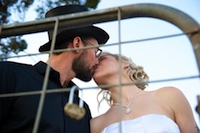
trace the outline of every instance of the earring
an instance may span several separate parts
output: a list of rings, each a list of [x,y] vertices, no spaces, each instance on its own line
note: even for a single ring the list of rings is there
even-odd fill
[[[74,119],[79,120],[83,118],[85,114],[85,109],[83,107],[82,93],[81,92],[81,97],[79,103],[79,105],[78,105],[74,103],[73,102],[74,93],[75,89],[76,89],[78,88],[80,90],[77,86],[73,86],[70,91],[70,95],[69,97],[68,104],[67,102],[64,108],[64,110],[65,114]]]

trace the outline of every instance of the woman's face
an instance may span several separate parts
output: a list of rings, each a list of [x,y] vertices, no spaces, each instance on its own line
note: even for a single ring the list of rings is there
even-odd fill
[[[119,73],[119,63],[117,59],[111,55],[105,55],[101,56],[99,60],[99,64],[97,68],[96,67],[95,72],[93,76],[95,82],[99,85],[103,85],[108,80],[112,80],[114,78],[119,77],[117,76]]]

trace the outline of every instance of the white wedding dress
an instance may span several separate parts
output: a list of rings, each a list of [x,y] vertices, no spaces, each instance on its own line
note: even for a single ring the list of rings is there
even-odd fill
[[[112,124],[104,128],[104,130],[100,133],[120,133],[120,130],[123,133],[180,133],[180,131],[178,125],[172,120],[164,115],[156,114],[148,114],[134,119],[128,120],[124,120],[120,122],[115,123]],[[121,130],[120,129],[120,124],[121,122]]]

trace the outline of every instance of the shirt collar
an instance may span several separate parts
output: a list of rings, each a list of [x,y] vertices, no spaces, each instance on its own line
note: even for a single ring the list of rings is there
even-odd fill
[[[49,74],[50,80],[52,80],[57,83],[61,86],[62,86],[60,83],[60,76],[59,72],[58,72],[52,68],[50,66],[50,76]],[[41,61],[39,61],[39,62],[34,65],[34,66],[38,72],[42,75],[45,75],[47,64]],[[74,84],[71,80],[68,85],[68,87],[71,87],[75,85],[75,82]]]
[[[39,73],[44,75],[46,71],[47,64],[41,61],[38,62],[38,63],[33,66],[37,69],[37,70]],[[56,71],[50,67],[50,74],[53,73],[54,73],[56,77],[57,75],[59,79],[60,75],[59,72]]]

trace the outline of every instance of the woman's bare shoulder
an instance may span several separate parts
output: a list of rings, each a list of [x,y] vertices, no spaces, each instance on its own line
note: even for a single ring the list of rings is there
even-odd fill
[[[159,97],[160,101],[161,99],[165,101],[165,102],[170,104],[172,106],[173,104],[176,108],[177,105],[181,106],[178,104],[182,103],[182,105],[187,104],[188,104],[187,98],[186,97],[182,91],[178,88],[171,86],[165,86],[167,87],[163,87],[155,91],[155,93],[158,99]]]
[[[164,94],[167,95],[165,94],[176,95],[182,95],[183,94],[181,90],[178,88],[171,86],[167,86],[160,88],[155,91],[156,93],[160,94]]]
[[[186,98],[183,92],[178,88],[171,86],[165,86],[167,87],[163,87],[158,89],[154,91],[155,95],[155,97],[161,100],[167,101],[171,104],[170,102],[173,101],[173,102],[177,101],[175,102],[185,101],[186,99]]]

